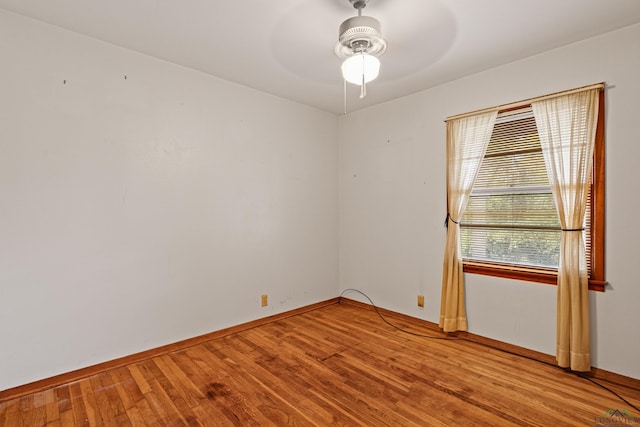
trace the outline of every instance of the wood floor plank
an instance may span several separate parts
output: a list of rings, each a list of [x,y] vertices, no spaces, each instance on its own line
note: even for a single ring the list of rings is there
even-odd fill
[[[126,413],[128,410],[135,407],[137,402],[144,398],[140,392],[133,378],[126,374],[123,368],[115,369],[109,372],[113,385],[118,396],[118,400]]]
[[[84,381],[79,381],[78,384],[80,391],[79,397],[84,401],[84,413],[87,424],[91,426],[103,426],[104,424],[102,418],[98,412],[96,397],[93,386],[91,383],[93,376]]]
[[[611,393],[586,379],[558,368],[461,339],[435,339],[450,337],[437,331],[421,328],[419,322],[404,318],[394,319],[398,325],[429,338],[403,333],[383,322],[375,312],[348,304],[334,304],[243,330],[125,366],[116,368],[61,386],[0,403],[0,426],[151,426],[419,426],[485,425],[498,426],[576,426],[593,425],[594,418],[613,408],[638,413]],[[637,406],[640,402],[640,391],[626,384],[606,384]]]
[[[69,384],[69,400],[75,426],[89,426],[89,419],[85,408],[85,404],[83,399],[83,395],[80,384],[85,381],[80,381]]]
[[[185,417],[190,417],[191,413],[183,414],[179,410],[188,408],[183,399],[179,397],[162,373],[157,367],[152,359],[140,364],[141,371],[144,373],[145,379],[151,388],[151,392],[145,394],[146,399],[154,411],[165,424],[170,425],[187,425]]]
[[[126,410],[124,404],[119,395],[115,384],[109,372],[92,377],[96,379],[95,387],[100,388],[101,394],[99,406],[101,414],[103,414],[103,419],[109,418],[113,421],[111,425],[115,425],[125,427],[131,425],[129,418],[126,414]]]
[[[62,425],[68,425],[72,426],[77,424],[74,423],[74,417],[71,404],[71,400],[69,388],[69,385],[64,385],[53,389],[54,393],[55,400],[57,404],[58,413],[61,426]]]
[[[145,420],[142,415],[138,407],[130,407],[132,408],[127,408],[125,414],[127,418],[130,426],[139,427],[151,426],[153,424],[149,424],[146,422],[151,420]]]
[[[19,425],[21,417],[20,404],[20,398],[0,403],[0,425],[4,427],[13,427]]]
[[[140,392],[144,395],[151,392],[151,388],[140,370],[140,363],[128,366],[129,373],[134,380]]]
[[[127,410],[127,414],[133,425],[138,426],[147,426],[151,427],[160,426],[165,426],[166,424],[163,419],[159,418],[154,411],[151,406],[146,395],[142,400],[138,401],[136,407]],[[135,420],[141,420],[144,422],[139,424]]]
[[[44,392],[45,400],[45,409],[46,419],[47,425],[53,424],[60,419],[59,408],[58,404],[56,400],[56,396],[55,389],[49,389]]]
[[[166,374],[160,369],[158,365],[161,361],[162,357],[157,357],[152,360],[153,364],[150,364],[150,371],[155,373],[155,378],[149,382],[152,388],[159,397],[162,397],[165,407],[169,416],[170,424],[176,424],[193,426],[197,426],[201,425],[194,413],[193,414],[192,408],[185,399],[185,397],[169,378],[171,373]],[[179,384],[182,389],[182,386],[177,379],[175,384]],[[190,394],[187,391],[186,395]]]

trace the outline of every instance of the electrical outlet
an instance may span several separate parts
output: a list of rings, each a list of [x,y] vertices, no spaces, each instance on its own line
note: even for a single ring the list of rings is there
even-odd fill
[[[267,294],[263,294],[261,297],[261,306],[263,307],[268,306],[268,296]]]
[[[424,307],[424,296],[422,295],[418,295],[417,298],[417,303],[418,307]]]

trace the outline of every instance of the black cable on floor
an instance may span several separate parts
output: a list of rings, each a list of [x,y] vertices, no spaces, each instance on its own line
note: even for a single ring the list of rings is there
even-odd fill
[[[445,336],[443,337],[416,333],[412,331],[404,329],[388,321],[382,314],[369,296],[359,290],[351,288],[347,288],[341,292],[338,298],[338,304],[341,304],[341,299],[346,292],[354,292],[358,293],[367,299],[381,320],[390,326],[404,333],[424,338],[443,340],[459,340],[468,342],[479,345],[523,358],[550,366],[556,368],[563,369],[563,371],[572,373],[577,376],[591,382],[607,391],[635,410],[640,412],[640,409],[631,403],[615,391],[603,385],[584,374],[572,371],[567,371],[554,364],[550,363],[527,356],[496,347],[488,344],[475,341],[466,338]]]
[[[360,294],[367,299],[374,310],[377,314],[385,323],[394,328],[405,333],[420,337],[432,339],[447,340],[462,340],[462,338],[445,336],[437,336],[421,334],[410,331],[393,324],[386,319],[381,313],[378,308],[373,302],[370,297],[363,292],[356,289],[348,288],[341,293],[338,298],[338,304],[341,304],[341,299],[345,293],[350,292],[355,292]]]
[[[640,412],[640,409],[628,401],[623,397],[621,395],[586,375],[580,373],[576,373],[577,376],[584,379],[589,381],[607,391],[615,396],[621,400],[636,411]]]

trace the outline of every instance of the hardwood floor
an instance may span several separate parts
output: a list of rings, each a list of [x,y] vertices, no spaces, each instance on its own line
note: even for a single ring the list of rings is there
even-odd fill
[[[345,303],[322,308],[109,371],[51,389],[0,403],[0,426],[221,426],[232,425],[251,426],[324,425],[357,426],[505,426],[526,425],[549,426],[594,426],[594,419],[610,409],[626,409],[637,415],[635,411],[612,394],[585,379],[560,369],[463,340],[434,340],[403,333],[382,322],[375,312]],[[604,384],[622,395],[636,407],[640,405],[640,390],[613,384]],[[438,334],[404,318],[388,318],[395,324],[425,334]]]

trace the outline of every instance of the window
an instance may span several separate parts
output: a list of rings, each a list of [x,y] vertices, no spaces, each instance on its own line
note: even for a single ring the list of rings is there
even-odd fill
[[[552,284],[556,284],[561,229],[545,166],[534,117],[530,104],[499,113],[470,198],[460,224],[462,253],[465,272],[483,274]],[[590,289],[604,291],[604,274],[604,97],[601,91],[600,106],[594,153],[594,162],[583,235],[585,240]]]

